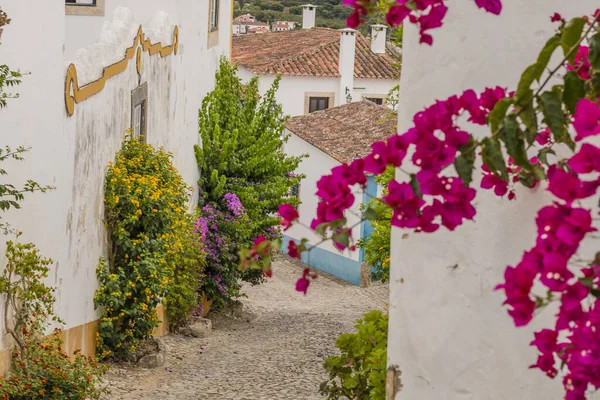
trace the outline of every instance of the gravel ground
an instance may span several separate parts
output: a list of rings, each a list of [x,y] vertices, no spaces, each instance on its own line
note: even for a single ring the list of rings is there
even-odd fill
[[[243,313],[237,318],[220,315],[208,315],[214,324],[210,338],[195,339],[173,334],[163,338],[168,350],[167,360],[164,367],[152,370],[133,369],[122,366],[113,366],[107,376],[107,382],[112,392],[108,399],[166,399],[189,400],[205,399],[284,400],[323,399],[318,393],[319,383],[327,378],[322,367],[323,359],[336,352],[335,342],[340,333],[352,331],[355,320],[365,312],[376,308],[383,309],[388,301],[388,286],[373,286],[369,288],[359,288],[324,274],[312,283],[306,296],[294,291],[295,283],[305,265],[282,256],[275,261],[273,278],[259,287],[246,286],[244,290],[248,297],[243,299]]]

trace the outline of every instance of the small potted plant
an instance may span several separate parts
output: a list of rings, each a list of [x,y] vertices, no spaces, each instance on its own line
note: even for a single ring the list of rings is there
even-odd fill
[[[11,20],[8,16],[5,11],[0,8],[0,40],[2,35],[3,30],[3,26],[10,24]]]

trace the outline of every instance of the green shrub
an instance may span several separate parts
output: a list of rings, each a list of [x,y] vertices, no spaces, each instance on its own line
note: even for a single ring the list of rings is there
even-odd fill
[[[171,255],[167,260],[173,267],[174,271],[173,281],[169,288],[165,300],[166,309],[170,330],[175,331],[179,328],[187,323],[191,314],[195,311],[200,301],[198,296],[199,280],[203,278],[203,271],[205,267],[206,254],[202,248],[202,243],[200,235],[195,229],[193,220],[191,215],[188,215],[183,224],[177,231],[176,234],[182,246],[181,250]]]
[[[244,86],[235,69],[226,59],[222,59],[216,78],[216,88],[205,97],[199,115],[199,132],[203,146],[195,146],[195,152],[201,178],[199,182],[200,189],[199,206],[214,205],[218,211],[227,212],[223,199],[226,193],[236,194],[247,213],[247,223],[237,225],[239,232],[228,232],[229,238],[234,243],[233,258],[237,257],[238,250],[244,246],[249,247],[254,239],[261,235],[270,236],[273,227],[280,225],[277,211],[280,205],[286,203],[298,205],[298,198],[290,195],[290,189],[304,177],[293,174],[303,157],[289,157],[281,150],[288,137],[283,134],[285,117],[282,112],[282,107],[274,98],[281,78],[276,78],[272,86],[261,95],[256,77]],[[242,275],[242,279],[254,283],[260,282],[264,273],[259,270],[247,270]]]
[[[16,343],[16,349],[12,355],[12,369],[8,378],[0,377],[0,397],[13,400],[50,399],[98,399],[106,391],[99,388],[99,379],[109,367],[97,364],[94,358],[82,356],[78,351],[71,357],[63,351],[60,336],[60,330],[56,330],[54,335],[45,339],[44,334],[50,320],[61,322],[53,311],[55,288],[46,286],[43,280],[47,277],[52,260],[42,257],[34,245],[9,242],[6,251],[6,264],[0,277],[0,294],[4,298],[3,313],[5,329]]]
[[[325,359],[324,367],[329,374],[329,379],[320,385],[320,393],[330,400],[345,398],[353,400],[385,400],[385,390],[388,330],[388,316],[377,309],[365,314],[362,319],[357,320],[356,333],[342,334],[337,340],[336,345],[341,352],[341,356],[332,356]]]
[[[392,209],[377,199],[369,201],[369,207],[373,208],[377,215],[377,219],[370,221],[374,230],[369,238],[359,240],[357,244],[360,248],[364,249],[364,261],[373,268],[371,278],[376,281],[385,282],[389,282],[390,260],[391,221],[392,213]],[[389,167],[384,173],[376,178],[376,182],[381,186],[385,188],[384,193],[385,194],[390,181],[394,178],[395,170],[393,167]]]
[[[97,275],[101,286],[95,294],[95,307],[104,309],[100,320],[97,346],[100,357],[125,358],[134,351],[141,340],[149,339],[153,331],[159,324],[156,308],[167,293],[173,279],[174,269],[170,261],[184,250],[179,234],[186,225],[189,189],[171,162],[171,155],[162,149],[155,149],[137,139],[128,137],[116,155],[116,163],[110,163],[105,180],[105,214],[110,240],[109,263],[101,261],[97,269]]]

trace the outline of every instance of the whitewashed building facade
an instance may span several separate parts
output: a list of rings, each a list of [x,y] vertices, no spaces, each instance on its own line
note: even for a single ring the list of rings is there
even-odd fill
[[[441,230],[432,234],[411,234],[406,238],[402,229],[392,229],[392,243],[389,314],[388,383],[393,381],[393,370],[397,371],[396,395],[388,391],[388,399],[451,400],[559,400],[565,397],[561,375],[550,381],[540,370],[527,368],[537,360],[537,350],[529,345],[535,331],[552,326],[557,310],[551,307],[542,311],[529,326],[517,329],[503,306],[504,294],[493,289],[503,278],[505,267],[518,263],[524,250],[529,249],[535,241],[535,214],[550,198],[541,191],[521,190],[516,201],[506,203],[492,193],[479,192],[476,200],[477,216],[453,232]],[[559,0],[504,0],[501,16],[487,14],[471,1],[449,1],[447,15],[442,28],[432,31],[434,42],[432,47],[419,44],[419,34],[413,25],[406,24],[403,49],[403,64],[400,91],[398,131],[403,132],[411,126],[414,114],[435,102],[468,89],[480,92],[486,87],[499,85],[514,90],[523,71],[535,61],[546,40],[555,33],[556,25],[550,22],[550,16],[557,12],[567,19],[592,13],[599,5],[597,1],[585,0],[574,2]],[[489,134],[489,129],[466,124],[467,129],[475,134]],[[556,52],[549,65],[556,66],[563,57]],[[597,393],[586,398],[600,399]]]
[[[380,140],[384,140],[394,134],[396,125],[396,116],[388,107],[364,100],[303,115],[291,117],[286,122],[286,133],[290,135],[290,139],[284,146],[284,150],[288,155],[296,156],[309,155],[301,163],[295,173],[304,176],[300,184],[293,191],[301,201],[299,208],[300,222],[284,232],[284,252],[290,239],[299,242],[304,238],[309,239],[309,243],[319,243],[321,238],[312,230],[308,228],[315,217],[319,199],[315,195],[319,179],[327,172],[343,163],[351,163],[354,158],[364,156],[369,153],[371,143]],[[304,263],[356,285],[361,285],[361,266],[364,257],[362,251],[347,251],[341,252],[330,242],[325,242],[301,256]],[[353,229],[352,237],[355,241],[369,237],[372,230],[369,221],[361,223],[359,218],[361,204],[365,204],[378,195],[378,186],[370,175],[365,190],[357,186],[355,193],[355,202],[350,213],[347,213],[348,226],[359,225]]]
[[[303,19],[302,28],[268,33],[256,36],[251,35],[233,37],[232,61],[239,64],[239,75],[245,82],[256,76],[260,76],[260,90],[262,94],[270,87],[277,75],[283,75],[277,95],[277,101],[283,105],[284,113],[294,116],[367,99],[382,105],[390,90],[397,84],[399,73],[397,50],[386,41],[386,27],[379,25],[372,27],[376,34],[370,39],[351,29],[337,30],[315,27],[316,6],[306,4],[303,8]]]
[[[57,287],[56,313],[64,320],[69,352],[80,347],[86,353],[93,353],[96,322],[99,315],[94,309],[93,298],[97,285],[95,271],[99,257],[107,255],[107,241],[103,218],[103,189],[106,167],[119,148],[128,128],[133,127],[152,145],[163,146],[174,155],[174,163],[188,183],[193,186],[199,177],[192,147],[199,142],[197,113],[204,95],[214,88],[214,75],[221,56],[230,56],[232,8],[232,0],[76,0],[72,1],[4,0],[1,5],[13,22],[4,28],[0,50],[1,60],[12,68],[30,72],[14,90],[20,94],[19,99],[10,99],[7,109],[0,111],[0,141],[2,145],[31,147],[24,162],[5,162],[11,182],[23,182],[28,179],[57,187],[52,192],[28,195],[22,210],[5,212],[2,217],[23,232],[22,241],[35,243],[43,255],[55,261],[48,283]],[[5,369],[10,358],[8,337],[0,337],[0,370]]]

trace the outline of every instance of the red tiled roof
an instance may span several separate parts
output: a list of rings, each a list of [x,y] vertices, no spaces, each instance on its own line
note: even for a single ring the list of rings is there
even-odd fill
[[[376,141],[386,139],[395,133],[397,120],[396,114],[386,106],[381,106],[366,100],[311,113],[311,114],[292,117],[287,120],[285,124],[286,128],[294,134],[342,163],[349,163],[356,157],[364,157],[370,152],[370,144]]]
[[[258,74],[278,74],[300,76],[338,77],[340,32],[329,28],[306,29],[275,32],[257,36],[241,36],[233,38],[233,48],[232,59],[252,72]],[[370,49],[370,40],[357,32],[356,39],[355,78],[395,79],[399,78],[399,70],[396,66],[397,62],[393,57],[391,49],[386,49],[386,54],[373,54]]]

